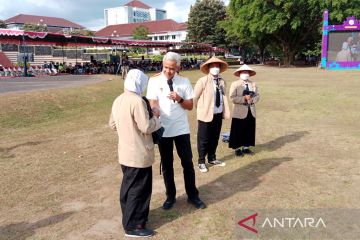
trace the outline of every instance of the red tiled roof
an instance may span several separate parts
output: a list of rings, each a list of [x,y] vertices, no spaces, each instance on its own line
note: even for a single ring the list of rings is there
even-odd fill
[[[2,52],[0,52],[0,65],[2,65],[4,67],[11,67],[12,65],[11,61],[10,61],[6,55]]]
[[[79,28],[84,29],[84,27],[80,25],[62,18],[52,17],[40,16],[21,14],[20,14],[6,20],[5,21],[7,24],[14,23],[22,24],[27,23],[36,24],[40,23],[48,25],[46,26],[64,27]]]
[[[185,23],[179,23],[179,29],[177,30],[185,30],[186,32],[187,28],[187,23],[183,22]]]
[[[124,6],[129,6],[133,7],[146,9],[150,9],[151,7],[146,4],[142,2],[137,0],[132,0],[134,1],[131,1],[125,4]]]
[[[95,36],[106,36],[110,37],[113,32],[114,34],[115,35],[119,35],[119,37],[125,37],[132,36],[135,29],[140,26],[146,26],[150,34],[164,33],[172,31],[178,31],[185,30],[187,29],[186,24],[187,23],[178,23],[175,21],[171,19],[166,19],[164,20],[150,21],[138,23],[133,23],[113,25],[110,25],[100,30],[95,33]],[[115,34],[114,31],[115,31],[117,32]]]

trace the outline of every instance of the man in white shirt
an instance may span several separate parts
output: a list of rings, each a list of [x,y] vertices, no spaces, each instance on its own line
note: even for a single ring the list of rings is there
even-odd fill
[[[192,154],[190,138],[190,130],[186,110],[192,110],[193,106],[193,90],[191,84],[188,79],[176,74],[180,67],[180,57],[177,53],[169,52],[163,57],[163,68],[162,72],[150,78],[148,84],[147,97],[149,100],[152,108],[160,108],[161,124],[165,130],[159,144],[159,148],[161,157],[162,169],[166,191],[167,198],[162,206],[166,210],[172,208],[176,201],[176,189],[174,179],[173,158],[173,143],[175,143],[176,149],[182,163],[185,185],[185,189],[188,196],[188,202],[192,204],[199,209],[206,208],[206,205],[200,200],[198,191],[195,184],[195,174],[192,159]]]

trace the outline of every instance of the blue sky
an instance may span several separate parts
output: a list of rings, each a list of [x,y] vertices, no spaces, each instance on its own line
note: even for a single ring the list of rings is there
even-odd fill
[[[54,17],[60,17],[75,22],[92,30],[98,30],[104,26],[103,9],[120,6],[130,1],[131,0],[0,0],[0,20],[4,20],[21,13],[26,14]],[[187,21],[190,6],[194,4],[196,0],[172,0],[168,1],[160,0],[140,0],[149,6],[167,10],[167,14],[168,18],[181,22]],[[230,0],[225,0],[226,5]]]

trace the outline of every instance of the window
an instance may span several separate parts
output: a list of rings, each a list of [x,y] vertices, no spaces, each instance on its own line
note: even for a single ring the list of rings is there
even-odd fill
[[[172,35],[172,39],[176,39],[176,35]]]

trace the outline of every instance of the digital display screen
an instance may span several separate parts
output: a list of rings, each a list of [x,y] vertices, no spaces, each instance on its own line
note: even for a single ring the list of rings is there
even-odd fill
[[[329,32],[328,50],[327,55],[328,53],[328,61],[345,62],[360,62],[360,31],[344,32],[333,32]]]

